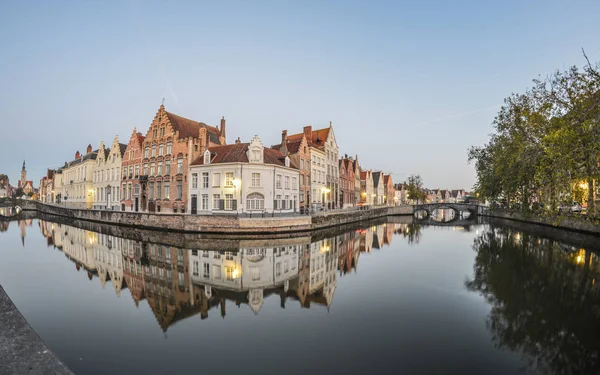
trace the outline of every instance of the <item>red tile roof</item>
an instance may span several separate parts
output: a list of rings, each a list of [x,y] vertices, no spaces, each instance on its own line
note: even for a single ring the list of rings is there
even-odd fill
[[[247,150],[248,152],[249,143],[240,143],[238,144],[233,144],[221,146],[215,146],[208,149],[211,154],[211,164],[222,163],[234,163],[238,162],[243,163],[248,163]],[[263,155],[265,164],[271,164],[281,166],[285,166],[285,157],[280,151],[264,147]],[[202,155],[195,160],[191,165],[204,165],[204,156]]]
[[[203,123],[188,119],[165,111],[168,118],[175,131],[179,132],[179,138],[195,137],[199,137],[199,133],[200,127],[205,127],[209,133],[212,133],[211,141],[215,142],[214,141],[216,135],[217,140],[220,133],[218,128]]]
[[[330,128],[327,128],[315,130],[312,130],[312,135],[311,139],[307,138],[307,142],[311,147],[322,148],[325,146],[325,143],[329,134]],[[288,137],[288,141],[294,141],[302,138],[304,134],[302,131],[302,133],[290,135]],[[319,140],[319,142],[316,141]]]
[[[288,151],[290,154],[294,154],[298,152],[300,150],[300,146],[302,142],[302,137],[299,138],[301,139],[290,141],[288,136],[288,141],[286,144]],[[271,146],[272,149],[280,151],[282,144],[278,144],[276,145]]]

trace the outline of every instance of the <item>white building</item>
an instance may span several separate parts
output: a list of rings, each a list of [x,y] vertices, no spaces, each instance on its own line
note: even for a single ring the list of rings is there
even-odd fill
[[[87,146],[86,154],[80,154],[78,150],[75,155],[75,159],[65,165],[63,169],[61,187],[61,200],[64,205],[70,207],[84,209],[88,209],[92,208],[93,190],[93,181],[92,181],[94,169],[96,165],[97,151],[92,151],[91,145]]]
[[[101,284],[104,289],[106,281],[110,280],[117,296],[120,296],[120,292],[124,285],[123,282],[123,258],[121,252],[121,245],[122,239],[120,238],[105,234],[94,233],[96,241],[94,241],[93,250],[96,267]]]
[[[118,137],[115,137],[111,149],[107,149],[102,141],[97,154],[95,169],[94,167],[92,178],[93,183],[92,192],[93,209],[97,209],[120,210],[120,191],[121,169],[122,157],[127,145],[118,143]]]
[[[192,214],[236,213],[290,213],[297,212],[299,207],[299,171],[291,165],[290,159],[276,150],[265,148],[259,138],[255,136],[250,143],[237,143],[229,145],[209,147],[205,153],[190,165],[188,176],[189,191],[188,202],[188,211]]]
[[[309,148],[311,160],[311,204],[313,210],[318,210],[326,206],[326,200],[328,196],[326,185],[327,177],[326,173],[327,169],[326,160],[326,155],[324,151],[311,146]]]
[[[374,193],[375,194],[373,204],[376,205],[383,205],[385,202],[385,195],[384,176],[383,172],[372,172],[373,183]]]

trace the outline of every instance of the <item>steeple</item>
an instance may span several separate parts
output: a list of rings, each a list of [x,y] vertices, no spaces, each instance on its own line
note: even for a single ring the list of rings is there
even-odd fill
[[[24,187],[26,183],[27,179],[27,174],[25,164],[25,159],[23,162],[21,173],[20,187]]]

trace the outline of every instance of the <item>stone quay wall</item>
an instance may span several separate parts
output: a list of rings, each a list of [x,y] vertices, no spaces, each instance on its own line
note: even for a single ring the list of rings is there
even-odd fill
[[[600,235],[600,225],[593,222],[582,217],[576,217],[567,215],[547,216],[541,216],[533,214],[527,215],[517,212],[513,212],[501,210],[494,210],[484,209],[479,214],[483,216],[512,220],[529,223],[556,228],[565,229],[578,232],[596,235]]]
[[[45,214],[77,220],[147,229],[195,233],[256,234],[268,234],[302,232],[349,224],[394,215],[412,215],[412,206],[387,207],[359,210],[344,210],[324,212],[311,216],[286,216],[258,218],[248,218],[231,215],[199,215],[131,212],[99,210],[75,209],[49,204],[45,204],[35,201],[25,200],[18,203],[24,211],[35,211]]]

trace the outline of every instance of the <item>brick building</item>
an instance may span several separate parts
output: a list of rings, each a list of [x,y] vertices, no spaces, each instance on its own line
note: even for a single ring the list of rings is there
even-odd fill
[[[300,201],[299,206],[302,212],[306,207],[310,207],[311,197],[311,156],[308,143],[304,133],[288,136],[287,130],[282,130],[282,143],[271,147],[279,151],[285,156],[289,156],[293,164],[298,167],[300,175],[299,190],[299,197]]]
[[[220,129],[212,126],[176,115],[166,111],[164,105],[161,105],[143,141],[142,176],[147,176],[148,181],[146,190],[147,198],[147,207],[141,207],[151,212],[186,212],[188,192],[187,172],[189,164],[203,154],[207,148],[226,144],[226,137],[225,118],[221,119]]]
[[[121,211],[145,211],[147,204],[146,188],[147,186],[147,178],[141,178],[142,165],[143,147],[145,137],[134,128],[133,132],[130,138],[126,149],[122,159],[121,206]]]
[[[358,201],[356,200],[355,189],[356,185],[354,160],[346,155],[339,160],[339,176],[340,198],[340,207],[343,208],[351,207],[356,205]],[[360,188],[360,179],[358,183]]]

